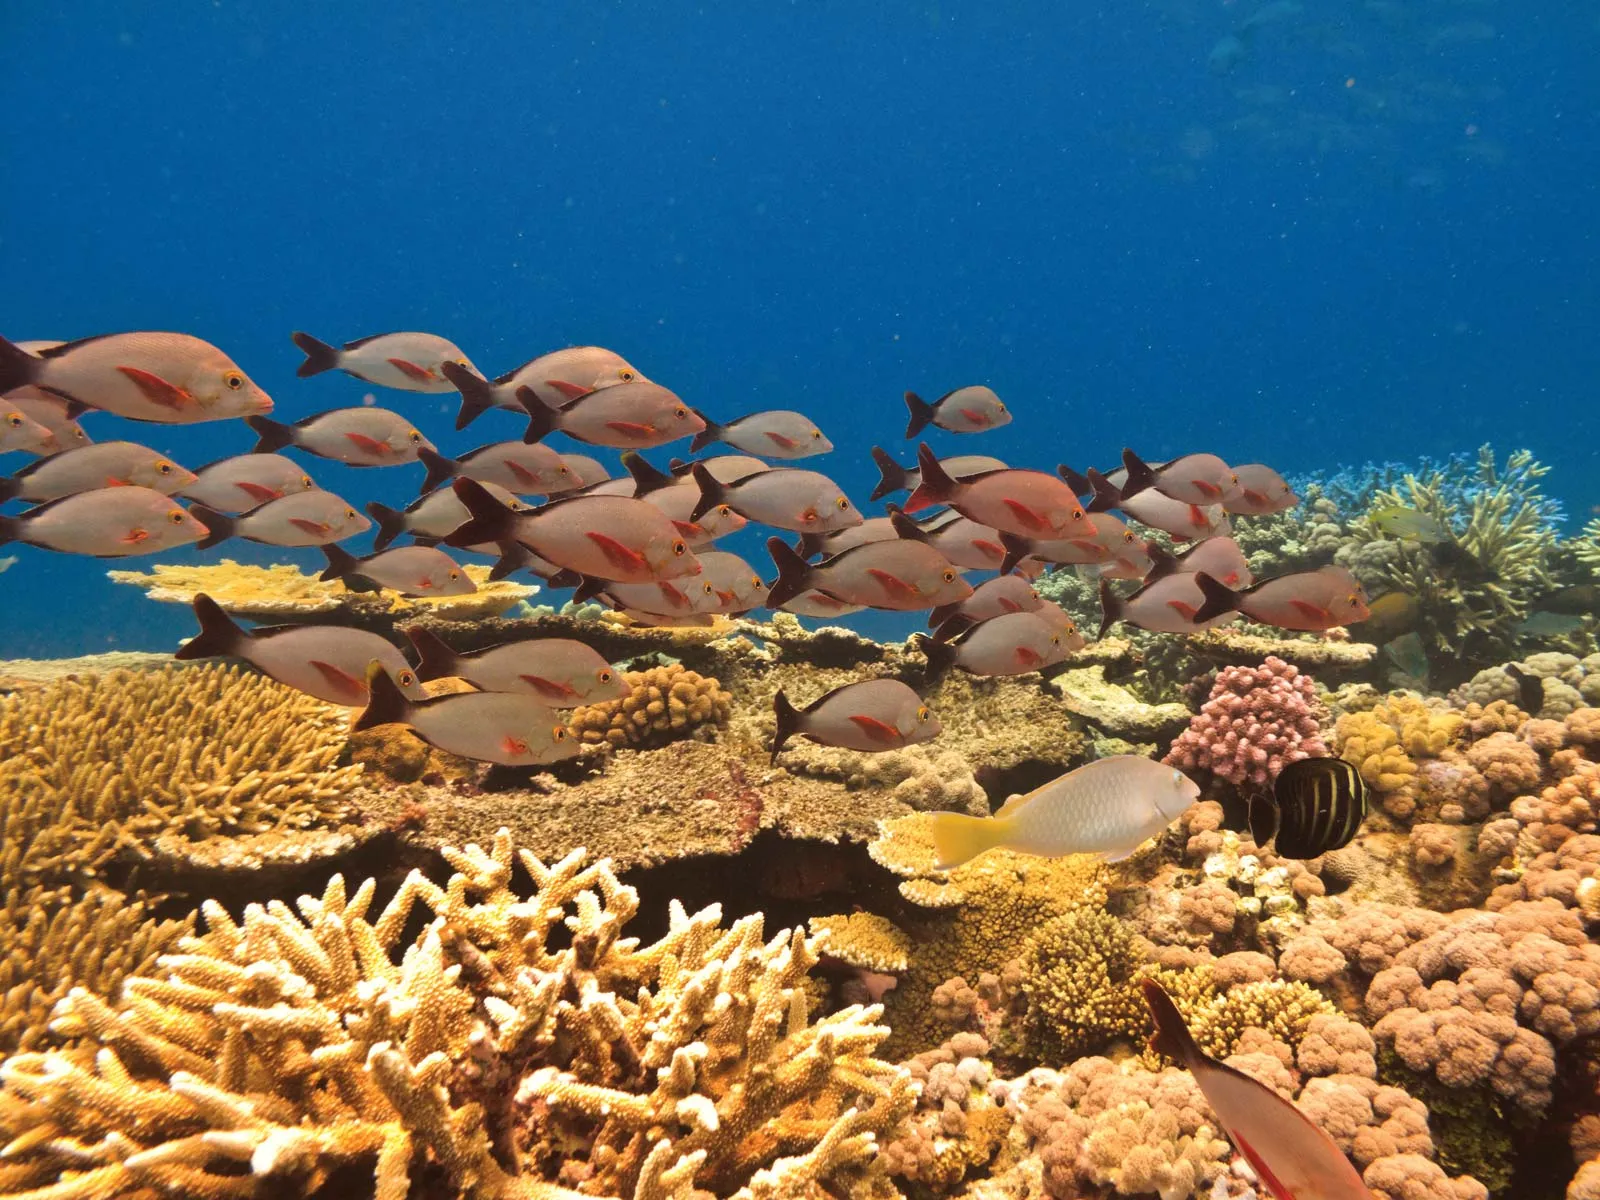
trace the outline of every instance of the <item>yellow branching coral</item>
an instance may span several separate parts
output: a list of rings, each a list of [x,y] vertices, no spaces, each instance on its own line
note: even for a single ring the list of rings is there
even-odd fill
[[[1119,1038],[1131,1038],[1143,1031],[1149,1020],[1135,974],[1145,958],[1145,947],[1130,925],[1097,908],[1079,908],[1044,925],[1032,935],[1021,957],[1022,991],[1028,1002],[1028,1024],[1044,1060],[1063,1062]]]
[[[208,901],[205,934],[188,937],[149,974],[129,978],[114,1005],[76,989],[60,1004],[52,1027],[84,1049],[16,1054],[0,1065],[1,1195],[67,1197],[176,1194],[211,1197],[316,1192],[337,1170],[371,1172],[378,1200],[403,1200],[421,1172],[432,1194],[537,1200],[584,1196],[688,1197],[706,1194],[764,1200],[872,1185],[877,1137],[895,1128],[912,1106],[910,1074],[872,1056],[886,1034],[877,1008],[850,1008],[811,1023],[803,986],[816,949],[798,930],[765,940],[759,914],[722,928],[715,905],[691,916],[674,903],[666,935],[647,947],[620,935],[639,902],[602,861],[587,865],[581,849],[550,866],[514,847],[503,829],[490,849],[444,850],[455,873],[442,888],[414,871],[381,911],[370,879],[351,894],[337,875],[320,896],[247,907],[241,922]],[[526,897],[510,887],[518,865],[535,885]]]
[[[1370,710],[1345,714],[1337,720],[1336,742],[1340,756],[1358,768],[1367,784],[1378,794],[1379,802],[1387,813],[1401,819],[1411,816],[1417,807],[1416,784],[1419,760],[1440,757],[1460,741],[1465,727],[1461,713],[1432,707],[1418,697],[1396,692]]]
[[[1579,537],[1571,541],[1571,546],[1579,562],[1589,570],[1592,575],[1600,576],[1600,517],[1596,517],[1585,525]]]
[[[360,767],[336,765],[345,743],[345,718],[339,710],[242,668],[210,665],[141,672],[117,671],[0,699],[0,794],[8,798],[0,813],[0,842],[20,850],[15,878],[26,880],[92,874],[114,854],[143,855],[151,838],[170,833],[196,841],[210,836],[303,828],[330,821],[344,812],[344,798],[359,777]]]
[[[821,939],[823,952],[850,965],[882,973],[897,973],[906,969],[912,947],[909,937],[889,920],[870,913],[860,912],[843,915],[812,917],[808,924],[813,936]]]
[[[1264,1030],[1275,1040],[1297,1050],[1313,1017],[1336,1012],[1334,1005],[1319,991],[1302,982],[1269,979],[1238,985],[1216,994],[1210,1002],[1196,1007],[1186,1015],[1196,1040],[1206,1052],[1220,1058],[1234,1053],[1246,1029]]]
[[[568,725],[585,742],[593,744],[605,742],[617,747],[657,745],[685,736],[700,726],[725,724],[731,707],[731,694],[713,678],[703,676],[676,663],[624,675],[632,690],[625,698],[574,709]]]

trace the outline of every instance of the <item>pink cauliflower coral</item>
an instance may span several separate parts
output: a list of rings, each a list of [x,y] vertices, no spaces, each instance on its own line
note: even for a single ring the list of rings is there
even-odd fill
[[[1544,763],[1536,749],[1511,732],[1497,732],[1471,744],[1465,752],[1467,761],[1492,785],[1499,796],[1510,797],[1537,787],[1543,775]]]
[[[1572,770],[1557,783],[1547,787],[1537,796],[1529,795],[1520,796],[1511,803],[1511,815],[1522,823],[1525,840],[1538,850],[1554,850],[1574,834],[1595,832],[1600,814],[1600,762],[1578,759],[1571,762]]]
[[[1235,666],[1222,669],[1203,707],[1176,741],[1163,761],[1186,770],[1203,769],[1235,785],[1269,786],[1284,765],[1304,758],[1324,756],[1329,752],[1321,737],[1321,723],[1327,713],[1316,697],[1313,681],[1292,665],[1271,656],[1258,668]]]

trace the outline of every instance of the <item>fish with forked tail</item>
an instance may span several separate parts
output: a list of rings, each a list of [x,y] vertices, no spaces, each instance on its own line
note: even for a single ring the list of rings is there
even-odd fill
[[[372,591],[386,588],[407,596],[450,596],[476,593],[476,584],[448,555],[434,547],[416,545],[390,548],[359,559],[335,545],[325,544],[320,547],[329,564],[319,578],[324,581],[339,580],[351,591]]]
[[[458,347],[447,339],[428,333],[402,332],[373,335],[335,347],[298,330],[291,335],[292,341],[307,356],[295,373],[302,379],[336,369],[373,385],[419,393],[446,393],[456,389],[443,374],[440,366],[448,361],[465,370],[476,370]]]
[[[917,448],[921,480],[904,507],[908,513],[936,504],[945,504],[974,521],[999,530],[1033,538],[1054,539],[1092,535],[1096,527],[1067,483],[1043,472],[1021,469],[996,470],[958,480],[946,473],[926,442]]]
[[[770,757],[774,763],[790,737],[801,736],[823,745],[870,753],[883,752],[931,740],[941,732],[942,724],[910,686],[898,680],[885,678],[859,681],[833,689],[802,709],[795,708],[781,688],[774,698],[776,729]]]
[[[1331,564],[1311,571],[1302,571],[1262,580],[1242,589],[1230,588],[1203,571],[1192,576],[1206,598],[1193,618],[1199,625],[1236,610],[1252,621],[1298,631],[1321,631],[1365,620],[1370,614],[1363,587],[1347,569]]]
[[[208,530],[195,513],[186,510],[166,494],[149,488],[133,486],[97,488],[52,500],[15,516],[0,516],[0,544],[15,541],[62,553],[99,557],[127,557],[147,554],[202,541]]]
[[[550,707],[569,708],[626,697],[632,690],[620,671],[584,642],[562,638],[534,638],[495,645],[469,653],[457,652],[427,629],[414,627],[404,630],[419,655],[417,673],[422,680],[458,677],[487,692],[520,692],[535,697]]]
[[[811,420],[800,413],[787,410],[773,410],[754,413],[719,424],[697,409],[694,413],[706,426],[692,438],[690,449],[693,454],[718,441],[749,454],[780,459],[797,459],[830,452],[834,445]]]
[[[416,461],[419,450],[435,448],[408,419],[390,410],[367,406],[355,406],[318,413],[291,424],[277,422],[263,416],[250,416],[246,422],[259,435],[254,453],[272,453],[289,446],[354,467],[376,467]]]
[[[525,386],[533,391],[536,398],[553,408],[583,394],[614,385],[650,381],[619,354],[597,346],[577,346],[551,352],[535,358],[490,381],[473,369],[447,360],[441,364],[441,372],[461,394],[461,406],[454,426],[460,431],[489,408],[497,407],[524,414],[525,410],[516,393]]]
[[[959,388],[944,395],[932,403],[925,401],[915,392],[907,391],[904,396],[909,418],[905,435],[907,439],[915,437],[931,424],[952,433],[974,433],[1000,427],[1010,422],[1011,415],[995,392],[986,386],[976,385]]]

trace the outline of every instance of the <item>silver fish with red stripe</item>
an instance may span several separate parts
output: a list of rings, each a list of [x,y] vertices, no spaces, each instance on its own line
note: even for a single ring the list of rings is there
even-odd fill
[[[588,392],[623,383],[651,382],[617,353],[597,346],[578,346],[554,351],[537,357],[491,381],[472,370],[447,362],[441,365],[444,375],[461,393],[461,407],[456,420],[456,429],[461,429],[493,406],[521,413],[526,411],[516,392],[529,387],[540,401],[553,408]]]
[[[163,492],[135,486],[100,488],[62,497],[15,516],[0,516],[0,544],[16,541],[63,553],[102,557],[126,557],[152,553],[202,541],[208,531],[204,524]]]
[[[534,638],[496,645],[472,652],[456,652],[439,637],[423,628],[410,628],[405,631],[419,655],[417,673],[424,681],[454,676],[488,692],[523,692],[555,708],[568,708],[626,697],[632,690],[620,671],[584,642],[561,638]]]
[[[430,333],[402,332],[373,335],[335,347],[298,330],[291,335],[294,343],[307,356],[295,373],[302,379],[335,369],[374,385],[417,393],[446,393],[456,389],[442,373],[442,363],[450,362],[465,370],[476,370],[463,353],[452,341]]]
[[[420,449],[435,449],[409,419],[390,410],[369,406],[355,406],[316,413],[290,425],[262,417],[249,417],[246,422],[259,435],[253,453],[272,453],[289,446],[354,467],[380,467],[416,461]]]

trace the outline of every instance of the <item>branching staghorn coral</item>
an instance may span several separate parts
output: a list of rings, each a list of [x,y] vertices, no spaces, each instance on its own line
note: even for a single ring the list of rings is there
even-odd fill
[[[344,716],[332,707],[247,670],[210,664],[142,672],[115,671],[0,699],[0,826],[0,842],[18,856],[6,878],[26,882],[92,876],[117,853],[141,856],[150,840],[168,833],[195,840],[220,835],[304,828],[332,821],[344,811],[343,798],[361,774],[358,766],[336,766],[345,742]]]
[[[1586,523],[1580,536],[1572,541],[1571,545],[1578,562],[1588,569],[1591,575],[1600,577],[1600,516]]]
[[[321,896],[248,907],[240,923],[214,902],[202,907],[208,929],[160,959],[156,973],[128,980],[114,1005],[75,989],[57,1009],[55,1030],[84,1042],[80,1051],[17,1054],[0,1065],[0,1135],[9,1141],[0,1194],[72,1197],[172,1193],[201,1196],[311,1194],[338,1170],[372,1172],[377,1200],[403,1200],[420,1172],[436,1194],[537,1199],[590,1196],[778,1198],[826,1181],[847,1190],[872,1170],[877,1136],[895,1128],[912,1106],[909,1074],[871,1056],[885,1034],[876,1008],[853,1007],[809,1023],[803,984],[819,947],[796,929],[764,941],[758,914],[723,928],[715,905],[691,916],[675,903],[666,935],[648,947],[619,935],[639,902],[602,861],[587,865],[581,849],[548,866],[526,851],[517,857],[503,829],[488,852],[476,846],[443,852],[456,872],[442,888],[414,872],[375,916],[372,880],[350,893],[337,875]],[[518,864],[535,884],[527,897],[510,887]],[[430,918],[411,941],[403,938],[415,912]]]

